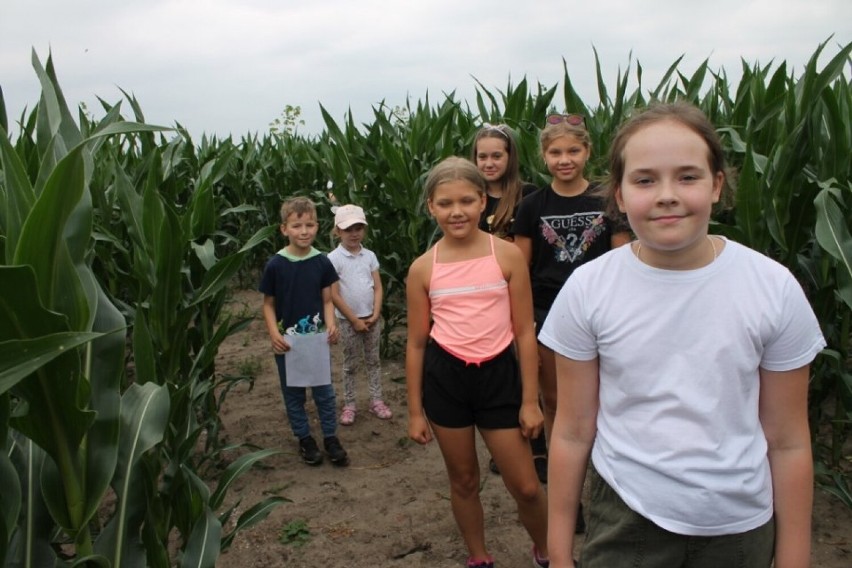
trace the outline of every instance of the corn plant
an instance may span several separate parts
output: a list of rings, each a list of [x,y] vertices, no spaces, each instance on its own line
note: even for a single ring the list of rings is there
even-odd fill
[[[432,240],[423,220],[417,176],[449,150],[465,156],[475,128],[484,122],[506,122],[521,134],[521,154],[524,176],[540,184],[547,180],[540,166],[537,137],[547,111],[583,113],[595,147],[587,171],[592,178],[605,173],[603,155],[619,125],[636,110],[653,101],[687,100],[698,106],[719,126],[732,168],[733,197],[717,212],[715,229],[785,264],[802,282],[830,344],[814,364],[810,407],[817,458],[830,474],[820,476],[820,482],[839,495],[849,495],[834,480],[849,477],[843,469],[843,453],[852,420],[852,380],[849,345],[852,290],[850,166],[850,126],[852,107],[848,75],[851,44],[844,47],[821,69],[817,63],[825,44],[819,47],[799,78],[791,75],[783,62],[777,68],[743,65],[743,79],[733,93],[724,70],[713,71],[705,59],[691,75],[678,70],[678,58],[653,88],[643,92],[641,64],[635,63],[636,88],[630,87],[631,65],[616,77],[614,92],[608,89],[595,51],[598,99],[589,104],[580,98],[565,68],[561,109],[553,103],[554,90],[539,85],[537,95],[530,94],[526,80],[495,94],[478,83],[475,114],[460,107],[450,95],[439,110],[453,107],[453,124],[426,106],[408,107],[407,121],[394,124],[384,113],[376,112],[375,123],[365,125],[363,135],[349,119],[343,128],[326,115],[329,143],[323,159],[337,188],[342,185],[349,200],[376,201],[377,212],[408,228],[409,241],[389,229],[394,236],[390,250],[379,250],[380,258],[406,252],[401,269]],[[398,200],[407,187],[408,208],[389,207],[383,200]],[[374,187],[383,188],[380,197],[365,190]],[[388,171],[376,166],[389,161]],[[424,116],[428,124],[415,129]],[[430,147],[441,140],[442,148]]]
[[[593,179],[605,174],[605,156],[612,136],[627,117],[652,101],[687,100],[701,107],[719,129],[732,170],[730,195],[714,215],[714,229],[787,265],[804,286],[830,346],[814,362],[809,406],[819,482],[842,499],[849,495],[846,456],[852,413],[849,340],[852,299],[850,141],[849,44],[822,67],[818,62],[823,43],[798,77],[782,62],[776,66],[742,65],[742,80],[733,87],[724,69],[714,70],[706,60],[686,74],[677,58],[655,85],[644,86],[642,64],[632,61],[608,83],[595,50],[597,95],[586,102],[577,93],[564,60],[562,88],[531,84],[525,79],[494,91],[478,82],[471,107],[450,93],[438,101],[407,101],[403,107],[375,106],[370,122],[357,125],[350,113],[339,123],[323,108],[325,130],[309,138],[287,129],[235,140],[203,136],[196,142],[179,126],[176,135],[122,122],[119,106],[100,101],[105,117],[97,122],[81,107],[76,129],[50,71],[40,74],[45,92],[35,112],[21,115],[18,141],[4,141],[0,215],[0,261],[15,268],[0,286],[41,288],[43,259],[20,258],[35,263],[35,277],[23,277],[17,258],[22,229],[52,173],[73,149],[82,157],[83,191],[66,224],[77,228],[84,212],[92,221],[58,246],[61,267],[69,263],[100,287],[86,296],[90,312],[112,304],[116,328],[129,325],[131,350],[123,351],[130,364],[118,395],[123,398],[133,389],[163,387],[168,391],[168,425],[148,452],[132,461],[144,473],[132,487],[146,494],[146,519],[130,515],[140,536],[132,545],[146,550],[149,565],[166,563],[165,539],[173,528],[181,535],[181,558],[193,557],[192,535],[222,502],[206,492],[197,468],[217,458],[218,406],[229,386],[218,379],[214,367],[217,344],[246,321],[225,319],[221,309],[229,284],[256,285],[258,269],[277,246],[274,236],[281,200],[291,195],[306,195],[318,202],[321,227],[316,246],[330,250],[331,204],[352,202],[364,206],[371,224],[367,244],[379,255],[386,294],[384,354],[394,353],[389,333],[405,319],[403,283],[410,262],[435,240],[436,226],[423,209],[423,177],[434,163],[450,155],[468,156],[475,131],[485,122],[510,124],[519,136],[522,177],[539,185],[547,181],[537,142],[547,112],[584,113],[594,146],[587,172]],[[0,410],[9,459],[0,461],[0,475],[24,464],[49,464],[57,460],[28,433],[16,429],[26,400],[17,384],[4,390]],[[39,294],[40,304],[16,299],[7,309],[28,307],[64,314],[72,333],[107,333],[112,328],[83,326],[78,304],[56,306]],[[23,481],[0,498],[12,543],[20,510],[17,497],[41,486]],[[75,336],[80,345],[101,346],[122,331],[103,336]],[[145,123],[139,101],[125,93],[137,125]],[[51,526],[53,512],[45,507],[28,517]],[[56,301],[74,297],[82,286],[70,283]],[[63,529],[64,536],[84,539],[82,530]],[[0,107],[0,124],[5,130],[9,119]],[[203,433],[207,442],[200,456],[196,449]],[[84,354],[89,347],[69,347],[69,352]],[[163,472],[162,483],[152,482],[155,472]],[[127,502],[143,503],[135,493]],[[233,533],[220,541],[226,548]],[[19,336],[3,335],[1,343]]]
[[[769,68],[747,68],[735,99],[727,102],[727,124],[722,130],[731,147],[731,157],[738,170],[735,204],[735,225],[724,227],[730,236],[784,263],[800,280],[819,319],[829,345],[814,365],[810,396],[810,418],[818,460],[822,463],[820,481],[835,494],[845,495],[832,472],[842,472],[844,447],[852,425],[852,374],[849,369],[850,314],[852,310],[852,170],[849,160],[852,144],[849,127],[852,116],[852,95],[845,71],[849,69],[852,44],[846,46],[820,70],[817,61],[825,43],[814,54],[797,80],[789,76],[783,64],[775,71],[766,85]]]
[[[196,401],[212,390],[209,379],[183,389],[193,395],[175,396],[151,359],[158,359],[152,344],[134,332],[135,358],[142,361],[134,383],[123,385],[127,321],[92,269],[95,217],[91,187],[96,170],[94,154],[105,141],[123,137],[123,145],[142,133],[149,142],[157,127],[120,120],[119,112],[108,112],[106,118],[82,135],[64,101],[49,57],[45,68],[33,53],[33,64],[42,86],[42,96],[31,118],[22,122],[22,140],[14,147],[6,134],[5,109],[0,127],[0,233],[3,247],[0,268],[0,390],[0,481],[4,488],[0,502],[0,558],[8,566],[81,565],[116,566],[171,566],[165,547],[174,526],[179,529],[182,565],[213,566],[220,549],[229,545],[237,531],[262,519],[280,499],[265,500],[241,515],[233,532],[222,536],[222,523],[230,517],[234,507],[216,515],[233,480],[258,460],[275,452],[270,450],[248,454],[231,463],[212,493],[192,470],[189,459],[176,464],[166,444],[181,427],[184,445],[193,437],[186,399]],[[202,321],[205,302],[212,302],[239,267],[242,251],[217,263],[209,262],[191,302]],[[200,196],[198,209],[186,217],[185,234],[200,238],[209,227],[210,203]],[[158,266],[134,266],[167,289],[177,278],[172,256]],[[173,222],[152,189],[147,204],[154,213],[142,230],[162,244],[156,221]],[[214,354],[198,348],[190,368],[208,369]],[[184,479],[185,491],[176,496],[164,489],[163,480]],[[225,322],[209,337],[211,345],[234,328]],[[154,291],[143,309],[155,313],[161,309]],[[118,161],[111,161],[116,180],[125,181]],[[117,503],[112,511],[102,508],[109,493]],[[178,498],[190,491],[191,502]]]
[[[384,344],[387,349],[389,332],[404,318],[404,278],[412,258],[426,249],[435,232],[435,225],[425,212],[422,191],[424,177],[432,165],[444,157],[465,151],[465,142],[454,126],[462,112],[459,104],[448,97],[438,109],[432,109],[421,103],[415,108],[391,110],[382,105],[374,109],[375,122],[362,132],[355,126],[350,115],[342,129],[325,110],[321,108],[327,129],[318,146],[316,157],[327,176],[334,199],[342,203],[354,203],[364,207],[370,224],[368,244],[382,260],[381,272],[385,291],[385,309]],[[326,205],[331,206],[328,196],[319,193]],[[331,214],[327,213],[326,226],[330,227]]]

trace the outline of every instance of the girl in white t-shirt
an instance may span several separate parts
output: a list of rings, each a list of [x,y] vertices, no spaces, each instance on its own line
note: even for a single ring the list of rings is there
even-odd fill
[[[379,346],[381,335],[380,321],[383,292],[377,257],[373,252],[362,245],[367,223],[363,209],[355,205],[344,205],[335,209],[334,235],[340,239],[340,245],[328,255],[339,277],[339,281],[332,285],[332,299],[336,309],[344,355],[343,366],[343,383],[344,403],[340,417],[340,425],[354,424],[356,413],[355,374],[362,359],[367,375],[370,400],[368,411],[384,421],[392,417],[392,412],[383,399]]]
[[[550,447],[549,548],[552,568],[572,567],[574,523],[590,455],[593,464],[588,532],[581,558],[582,568],[640,565],[644,568],[735,566],[769,568],[774,555],[776,568],[809,566],[813,477],[807,410],[809,364],[825,345],[819,325],[799,284],[784,266],[735,242],[708,234],[711,210],[720,197],[725,178],[723,149],[712,125],[698,108],[682,103],[655,105],[629,120],[617,134],[610,150],[610,197],[627,218],[638,241],[612,251],[578,268],[559,292],[538,339],[557,353],[558,404]]]

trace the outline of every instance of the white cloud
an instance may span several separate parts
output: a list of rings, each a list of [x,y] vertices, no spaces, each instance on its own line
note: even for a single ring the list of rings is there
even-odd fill
[[[819,43],[836,34],[826,51],[828,57],[852,39],[852,3],[847,0],[722,0],[712,3],[659,0],[640,3],[627,0],[602,0],[572,5],[556,0],[529,2],[506,0],[430,1],[344,0],[155,0],[144,3],[122,3],[106,0],[5,0],[0,17],[0,79],[10,116],[15,120],[25,105],[35,104],[39,85],[30,65],[30,49],[34,46],[43,60],[51,49],[61,84],[71,105],[83,101],[93,109],[97,95],[113,103],[121,99],[119,86],[137,96],[148,121],[163,124],[182,123],[194,133],[240,134],[264,131],[288,104],[301,106],[309,133],[322,129],[319,102],[339,121],[350,107],[357,122],[372,120],[371,107],[383,100],[393,106],[424,99],[427,93],[434,104],[451,90],[472,103],[476,77],[491,91],[523,79],[549,87],[561,82],[563,57],[575,88],[591,102],[597,95],[593,46],[599,52],[604,80],[612,90],[617,72],[643,65],[645,88],[656,85],[667,68],[682,54],[681,70],[688,75],[707,58],[713,71],[724,67],[730,79],[738,79],[742,60],[751,63],[786,62],[800,71]]]

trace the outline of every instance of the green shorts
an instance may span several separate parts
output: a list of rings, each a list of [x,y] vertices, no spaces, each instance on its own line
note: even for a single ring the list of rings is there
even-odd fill
[[[676,534],[663,529],[630,509],[612,488],[598,473],[595,469],[591,467],[590,486],[590,499],[588,531],[578,568],[720,568],[769,568],[773,559],[775,536],[774,519],[755,529],[737,534],[714,536],[691,536]]]

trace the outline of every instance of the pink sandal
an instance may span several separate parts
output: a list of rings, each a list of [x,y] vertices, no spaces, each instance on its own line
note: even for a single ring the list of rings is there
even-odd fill
[[[393,414],[386,404],[381,400],[376,400],[371,403],[369,408],[370,412],[376,416],[380,419],[385,420],[392,418]]]
[[[355,420],[356,413],[356,409],[354,405],[344,405],[340,417],[340,424],[348,426],[353,424]]]

